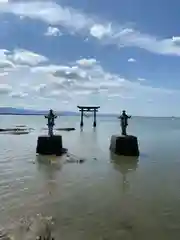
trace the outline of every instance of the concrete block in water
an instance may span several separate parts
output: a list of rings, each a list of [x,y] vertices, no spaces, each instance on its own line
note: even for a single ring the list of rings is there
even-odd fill
[[[129,156],[139,156],[139,150],[137,137],[131,135],[123,136],[113,135],[111,138],[110,148],[111,152],[112,152],[118,155]]]
[[[66,149],[63,148],[62,141],[62,136],[60,135],[55,135],[51,136],[39,136],[38,139],[37,144],[36,153],[44,155],[55,155],[59,156],[66,152]]]

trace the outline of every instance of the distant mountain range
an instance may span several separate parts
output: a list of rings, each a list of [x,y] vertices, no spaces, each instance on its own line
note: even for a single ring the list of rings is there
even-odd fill
[[[0,107],[0,115],[44,115],[48,113],[48,110],[35,110],[19,108],[5,107]],[[67,111],[55,111],[58,116],[78,116],[80,115],[79,112]],[[99,113],[98,115],[110,117],[111,116],[117,116],[117,114],[105,114]]]
[[[0,107],[0,115],[44,115],[48,113],[48,110],[40,110],[26,109],[20,108],[4,107]],[[79,115],[79,113],[67,111],[56,111],[56,114],[59,115],[70,116],[68,115],[73,116]]]

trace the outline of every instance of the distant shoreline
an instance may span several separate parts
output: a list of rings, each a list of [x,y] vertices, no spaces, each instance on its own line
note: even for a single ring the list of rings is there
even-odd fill
[[[43,116],[46,114],[41,113],[43,114],[36,113],[38,114],[34,113],[0,113],[0,115],[19,115],[24,116],[28,115],[35,116]],[[57,116],[80,116],[78,115],[62,115],[58,114],[60,115],[57,114]]]
[[[0,115],[19,115],[24,116],[28,115],[37,116],[43,116],[47,114],[48,113],[0,113]],[[80,117],[80,114],[65,115],[56,113],[57,116],[64,117],[62,116],[67,117]],[[108,117],[116,117],[120,116],[118,114],[116,115],[98,114],[97,115],[97,116]],[[91,117],[93,118],[93,115],[91,116],[91,115],[87,117]],[[83,117],[86,118],[86,116]]]
[[[43,116],[47,114],[48,113],[0,113],[1,116]],[[132,118],[160,118],[162,119],[167,118],[176,119],[180,118],[180,116],[175,116],[177,117],[173,116],[132,116]],[[65,115],[57,114],[58,117],[80,117],[80,114],[78,115],[79,114]],[[116,114],[118,115],[115,115],[99,114],[97,115],[100,117],[112,117],[116,118],[120,115]],[[89,116],[92,118],[93,118],[93,116]]]
[[[21,116],[30,115],[37,115],[41,116],[45,114],[33,114],[29,113],[25,114],[24,112],[24,114],[20,113],[0,113],[0,115],[23,115]]]

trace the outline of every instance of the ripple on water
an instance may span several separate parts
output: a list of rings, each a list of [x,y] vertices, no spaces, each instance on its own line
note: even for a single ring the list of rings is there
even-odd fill
[[[148,158],[141,154],[140,162],[127,162],[126,158],[112,160],[108,152],[110,132],[117,129],[105,126],[100,126],[95,137],[89,129],[83,133],[76,132],[72,133],[63,133],[64,142],[70,150],[78,156],[83,157],[87,159],[84,164],[74,164],[69,161],[69,164],[65,164],[61,159],[53,158],[54,163],[42,161],[37,161],[35,151],[38,132],[25,136],[0,136],[1,145],[0,158],[0,223],[5,227],[10,228],[10,232],[17,236],[18,240],[26,240],[27,235],[30,239],[35,239],[33,234],[41,229],[40,225],[41,220],[36,220],[36,213],[42,213],[46,216],[53,216],[55,220],[53,232],[57,239],[72,240],[70,239],[85,240],[133,239],[144,240],[160,240],[179,239],[180,235],[180,218],[179,203],[180,193],[179,189],[180,175],[180,166],[178,160],[180,155],[176,154],[176,158],[171,156],[171,146],[170,142],[166,152],[166,146],[163,146],[163,152],[157,147],[159,143],[153,139],[149,140],[147,134],[143,140],[144,144],[141,145],[142,152],[147,153]],[[31,233],[26,231],[31,221],[34,223]],[[19,223],[20,217],[25,221],[24,226]],[[98,161],[92,159],[96,157]],[[29,163],[34,161],[34,165]],[[30,221],[28,217],[32,217]],[[107,129],[109,133],[106,134]]]

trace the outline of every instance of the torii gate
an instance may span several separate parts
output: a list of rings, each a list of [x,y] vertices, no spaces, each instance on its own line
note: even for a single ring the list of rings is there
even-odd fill
[[[83,120],[84,114],[84,112],[94,112],[94,118],[93,127],[96,127],[96,113],[97,113],[99,108],[101,107],[99,106],[93,106],[89,107],[85,106],[76,106],[78,107],[80,112],[81,112],[81,116],[80,125],[82,128],[84,124]]]

